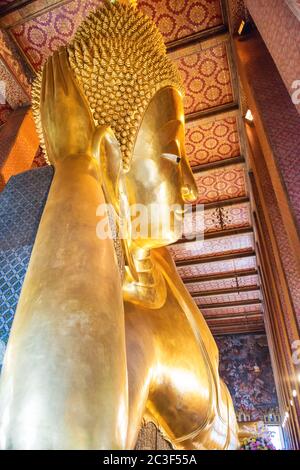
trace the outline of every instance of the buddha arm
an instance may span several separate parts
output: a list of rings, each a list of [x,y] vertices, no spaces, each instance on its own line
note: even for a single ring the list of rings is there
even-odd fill
[[[124,318],[120,276],[112,239],[101,240],[96,237],[96,210],[99,204],[105,202],[99,180],[98,164],[90,157],[73,157],[57,162],[53,181],[39,227],[12,328],[1,378],[0,397],[0,448],[35,449],[119,449],[125,446],[127,426],[127,382],[124,329]]]

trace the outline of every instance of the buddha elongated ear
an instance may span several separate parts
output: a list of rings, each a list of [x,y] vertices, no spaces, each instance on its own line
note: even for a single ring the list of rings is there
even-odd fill
[[[119,144],[111,128],[107,126],[100,126],[95,129],[93,140],[93,154],[99,164],[101,172],[102,182],[106,202],[112,204],[118,216],[120,216],[121,207],[120,206],[120,185],[123,173],[122,164],[122,157]]]
[[[111,128],[107,126],[99,126],[95,131],[93,138],[93,154],[99,164],[101,173],[102,185],[106,202],[112,206],[116,214],[118,229],[123,248],[123,252],[125,259],[125,263],[129,268],[133,278],[137,280],[137,275],[133,260],[130,253],[131,237],[131,222],[128,199],[126,191],[125,180],[125,173],[123,169],[121,149],[117,140]]]

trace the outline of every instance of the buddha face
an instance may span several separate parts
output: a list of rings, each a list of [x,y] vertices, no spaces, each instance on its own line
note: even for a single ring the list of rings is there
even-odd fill
[[[132,207],[137,205],[146,210],[140,218],[138,212],[132,217],[133,233],[133,242],[137,248],[154,248],[169,244],[179,239],[182,235],[182,219],[185,204],[194,202],[197,198],[197,189],[195,181],[185,154],[184,143],[184,112],[181,94],[173,88],[168,87],[159,91],[150,102],[142,120],[136,139],[130,168],[126,176],[125,182],[129,205]],[[145,212],[147,216],[148,231],[139,233],[137,219],[144,227],[145,219]]]

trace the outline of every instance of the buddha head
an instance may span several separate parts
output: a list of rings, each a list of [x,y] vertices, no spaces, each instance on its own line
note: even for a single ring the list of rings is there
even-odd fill
[[[101,7],[86,18],[79,27],[72,43],[67,46],[69,63],[88,102],[96,127],[106,127],[111,129],[119,144],[119,153],[123,170],[122,182],[129,207],[138,205],[147,208],[148,226],[156,229],[136,236],[132,242],[138,247],[151,248],[166,245],[177,240],[181,235],[180,231],[181,225],[175,222],[182,217],[184,203],[194,202],[197,197],[197,191],[195,182],[185,154],[184,137],[183,85],[177,69],[167,56],[163,38],[152,20],[134,7],[136,2],[120,1],[113,2],[105,1]],[[169,211],[168,225],[165,218],[169,208],[176,208]]]

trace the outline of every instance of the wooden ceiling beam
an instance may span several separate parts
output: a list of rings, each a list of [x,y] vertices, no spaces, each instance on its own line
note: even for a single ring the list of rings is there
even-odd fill
[[[239,197],[231,198],[223,200],[206,203],[202,204],[204,206],[204,210],[208,210],[213,209],[219,207],[225,207],[237,204],[247,203],[250,200],[248,196],[241,196]],[[196,211],[197,205],[199,206],[201,204],[194,204],[192,207],[193,212]]]
[[[240,325],[234,325],[210,327],[210,329],[214,337],[220,336],[228,334],[251,334],[249,333],[256,334],[265,334],[265,326],[263,322],[259,322],[261,323],[256,323],[253,325],[248,325],[244,324]]]
[[[0,18],[8,14],[16,11],[20,9],[33,3],[37,0],[15,0],[15,1],[6,5],[0,7]]]
[[[222,201],[218,201],[207,203],[204,204],[204,210],[207,210],[212,209],[218,207],[224,207],[232,205],[245,203],[249,202],[249,197],[247,196],[239,196],[241,197],[231,198]],[[193,206],[193,210],[197,209],[196,208],[196,206]]]
[[[241,324],[217,325],[215,326],[211,325],[209,326],[210,330],[214,336],[226,334],[235,334],[248,333],[246,334],[253,333],[264,333],[265,331],[265,327],[264,322],[254,322],[254,323],[250,325],[245,323],[246,324]]]
[[[259,320],[263,320],[263,316],[261,313],[257,312],[251,312],[248,314],[239,314],[235,315],[229,314],[230,315],[222,314],[224,315],[204,316],[206,320],[206,321],[223,320],[242,320],[240,319],[247,321],[248,318],[253,318],[257,317]]]
[[[207,275],[200,276],[189,278],[184,278],[182,279],[185,284],[200,282],[215,280],[228,279],[238,277],[243,277],[257,275],[258,273],[257,269],[248,269],[250,270],[236,271],[223,273]]]
[[[198,174],[202,172],[216,169],[232,165],[241,163],[245,163],[245,160],[243,156],[238,156],[236,157],[227,158],[223,160],[222,160],[192,167],[191,168],[194,174]]]
[[[258,299],[254,299],[252,300],[244,300],[228,302],[221,303],[217,303],[205,304],[197,303],[197,306],[204,310],[212,309],[231,308],[229,307],[243,306],[241,307],[252,305],[260,305],[262,304],[262,300]],[[249,315],[246,312],[245,315]]]
[[[259,334],[265,334],[265,329],[264,324],[259,324],[261,325],[254,325],[253,327],[249,326],[239,326],[233,327],[229,326],[229,327],[225,329],[225,327],[218,328],[218,327],[214,328],[212,327],[210,328],[214,337],[229,335],[242,334],[254,333]]]
[[[227,117],[229,113],[237,114],[239,110],[239,105],[235,102],[230,103],[217,106],[204,110],[198,111],[185,115],[185,121],[187,124],[187,128],[190,127],[188,124],[199,120],[210,120],[215,118],[220,119]]]
[[[260,291],[260,286],[258,285],[254,285],[256,286],[235,287],[234,288],[220,289],[206,291],[190,292],[191,296],[194,297],[201,297],[212,296],[228,294],[234,293],[247,292]]]
[[[227,319],[218,323],[211,322],[208,320],[205,321],[210,324],[212,328],[218,328],[235,327],[235,328],[239,326],[244,327],[256,327],[259,325],[264,325],[263,316],[259,319],[255,320],[251,319],[252,320],[248,322],[244,317],[242,322],[240,318],[235,322],[233,321],[232,320],[230,324],[228,320],[227,325],[226,323]]]
[[[251,318],[247,320],[244,316],[244,318],[231,319],[227,318],[222,319],[219,321],[215,320],[211,321],[207,318],[206,321],[210,327],[211,328],[223,328],[227,326],[230,327],[245,326],[264,325],[263,317],[257,319]]]
[[[253,228],[251,227],[238,227],[240,228],[232,229],[226,229],[214,232],[211,232],[205,233],[203,240],[211,239],[220,238],[228,236],[244,234],[253,233]],[[175,242],[173,245],[184,243],[192,242],[198,240],[195,238],[182,238]]]
[[[173,40],[166,44],[167,53],[171,54],[179,49],[182,49],[194,45],[192,44],[197,44],[202,43],[211,39],[220,39],[220,42],[228,41],[230,37],[229,34],[227,25],[222,24],[222,25],[215,26],[205,30],[200,31],[185,37]]]
[[[20,2],[18,6],[15,3],[8,5],[9,9],[6,8],[5,12],[2,12],[0,7],[0,26],[7,30],[10,30],[16,26],[23,24],[40,16],[59,7],[61,7],[70,2],[70,0],[38,0],[40,1],[32,0],[23,0],[24,4]]]
[[[221,231],[217,232],[210,232],[206,234],[205,233],[204,239],[210,239],[219,238],[225,236],[235,235],[248,234],[253,233],[253,228],[251,227],[238,227],[240,228],[232,229],[225,229]]]
[[[229,19],[227,3],[228,0],[220,0],[221,9],[223,21],[223,24],[227,26],[228,30],[229,28]]]
[[[213,262],[218,261],[226,261],[232,259],[236,259],[255,256],[256,254],[254,250],[250,250],[240,253],[231,253],[218,255],[214,255],[196,258],[197,259],[189,259],[179,260],[175,262],[176,266],[187,266]]]

